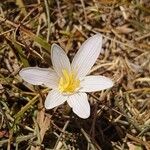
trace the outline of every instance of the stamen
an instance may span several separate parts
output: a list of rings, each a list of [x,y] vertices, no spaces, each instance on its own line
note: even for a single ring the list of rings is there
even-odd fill
[[[59,91],[66,93],[70,93],[68,94],[75,92],[75,90],[79,87],[80,83],[80,80],[76,78],[75,73],[73,72],[69,73],[71,72],[68,72],[65,68],[63,71],[62,69],[63,76],[60,78],[59,83]]]

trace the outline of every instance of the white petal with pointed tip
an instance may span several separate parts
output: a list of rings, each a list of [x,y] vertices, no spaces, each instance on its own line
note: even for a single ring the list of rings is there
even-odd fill
[[[106,77],[102,76],[86,76],[80,83],[80,88],[81,86],[80,92],[93,92],[103,90],[109,88],[110,88],[114,85],[113,84],[112,80]]]
[[[88,118],[90,115],[90,106],[88,101],[87,94],[85,93],[78,93],[74,94],[70,96],[69,97],[67,101],[70,107],[72,107],[74,113],[80,117],[84,119]]]
[[[22,78],[23,79],[27,82],[34,85],[41,85],[43,84],[47,86],[48,87],[52,88],[56,88],[58,84],[58,76],[55,71],[49,68],[45,68],[33,67],[26,67],[28,68],[23,68],[19,73],[19,74]]]
[[[45,108],[47,109],[51,109],[62,104],[67,100],[67,96],[62,95],[59,91],[55,90],[51,90],[48,94],[45,101]]]
[[[54,69],[58,74],[60,76],[62,76],[62,70],[65,69],[69,71],[71,70],[70,63],[68,58],[66,54],[62,48],[56,44],[53,44],[51,50],[51,58]]]
[[[86,40],[80,48],[76,55],[75,56],[72,62],[72,69],[77,73],[79,78],[82,77],[83,77],[88,74],[92,66],[93,66],[97,59],[102,49],[102,38],[101,34],[97,34],[93,36]]]

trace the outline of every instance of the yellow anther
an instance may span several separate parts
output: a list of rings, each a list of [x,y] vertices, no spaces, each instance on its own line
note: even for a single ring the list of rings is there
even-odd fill
[[[78,80],[73,72],[71,72],[71,73],[64,69],[63,71],[62,69],[63,76],[60,78],[59,83],[59,91],[66,93],[71,93],[75,92],[75,90],[79,87],[80,83],[80,80]]]

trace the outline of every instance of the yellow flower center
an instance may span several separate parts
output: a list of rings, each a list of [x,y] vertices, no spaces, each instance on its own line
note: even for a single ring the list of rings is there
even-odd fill
[[[75,90],[79,87],[80,83],[80,80],[77,79],[75,74],[76,73],[72,72],[71,73],[64,69],[63,71],[62,69],[63,76],[60,78],[59,83],[59,90],[60,92],[69,93],[69,94],[75,92]]]

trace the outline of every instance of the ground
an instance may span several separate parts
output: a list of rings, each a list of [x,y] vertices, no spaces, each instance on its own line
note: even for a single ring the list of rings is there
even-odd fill
[[[0,146],[2,150],[24,150],[28,149],[35,150],[48,150],[52,149],[59,150],[140,150],[150,150],[150,52],[150,0],[43,0],[7,0],[0,2]],[[53,43],[59,44],[66,52],[71,60],[83,42],[88,38],[98,32],[102,34],[103,38],[103,51],[90,73],[107,76],[113,80],[116,84],[111,89],[89,94],[89,98],[91,109],[91,116],[87,119],[82,119],[75,115],[69,108],[67,104],[62,105],[52,110],[46,110],[43,106],[47,94],[50,89],[40,86],[34,86],[22,80],[18,73],[22,68],[30,66],[51,67],[50,48]]]

